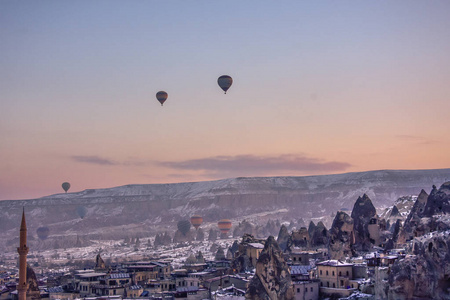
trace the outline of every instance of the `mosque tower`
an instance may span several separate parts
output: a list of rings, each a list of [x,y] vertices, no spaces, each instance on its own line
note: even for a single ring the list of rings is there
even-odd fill
[[[28,287],[27,280],[27,256],[29,249],[26,244],[27,242],[27,231],[25,218],[24,207],[23,209],[22,220],[20,230],[20,247],[16,248],[19,254],[19,283],[17,288],[18,292],[18,300],[26,300],[27,291]]]

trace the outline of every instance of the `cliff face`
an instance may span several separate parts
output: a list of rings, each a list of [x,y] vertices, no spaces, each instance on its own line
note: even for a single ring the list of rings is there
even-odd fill
[[[272,235],[267,240],[257,262],[255,275],[251,280],[245,295],[246,299],[261,300],[279,299],[282,300],[294,299],[291,276],[289,268],[283,258],[282,252]]]

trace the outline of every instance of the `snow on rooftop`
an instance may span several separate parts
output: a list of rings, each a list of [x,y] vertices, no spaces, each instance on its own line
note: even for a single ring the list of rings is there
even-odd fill
[[[260,243],[249,243],[248,245],[254,248],[261,249],[265,248],[264,247],[264,245]]]
[[[316,263],[316,265],[329,266],[353,266],[353,264],[349,263],[342,262],[338,260],[327,260],[325,261],[321,261],[323,262]]]

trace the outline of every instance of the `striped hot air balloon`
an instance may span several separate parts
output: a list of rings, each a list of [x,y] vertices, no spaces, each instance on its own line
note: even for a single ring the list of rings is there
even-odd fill
[[[197,231],[198,229],[201,225],[203,221],[203,218],[201,216],[197,215],[193,215],[190,219],[191,223],[195,228]]]
[[[167,99],[168,97],[168,94],[164,91],[161,91],[157,92],[156,97],[157,99],[161,104],[162,107],[164,103]]]
[[[232,226],[232,224],[231,220],[227,219],[223,219],[218,222],[218,227],[222,234],[225,235],[229,232]]]

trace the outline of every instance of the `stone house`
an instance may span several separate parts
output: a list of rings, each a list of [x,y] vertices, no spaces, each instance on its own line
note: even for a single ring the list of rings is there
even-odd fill
[[[297,300],[318,300],[319,298],[319,281],[317,280],[309,280],[305,281],[294,281],[293,283],[294,295],[294,299]]]

